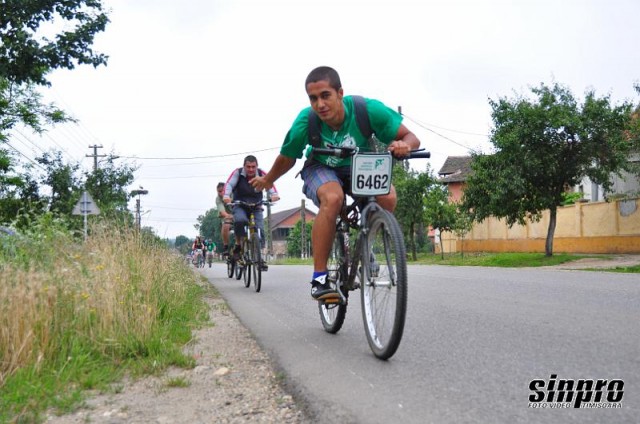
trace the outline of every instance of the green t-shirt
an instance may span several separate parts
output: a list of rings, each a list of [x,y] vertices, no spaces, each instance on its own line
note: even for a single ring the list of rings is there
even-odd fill
[[[334,131],[322,121],[321,128],[322,147],[332,144],[338,146],[356,146],[365,151],[370,151],[367,139],[360,131],[357,125],[352,96],[344,96],[343,101],[345,108],[345,120],[340,130]],[[390,144],[395,138],[402,121],[402,115],[377,100],[371,99],[365,99],[371,127],[377,139],[385,145]],[[312,108],[308,107],[300,112],[286,136],[280,152],[284,156],[298,159],[302,157],[309,140],[308,129],[308,112]],[[350,165],[351,158],[340,159],[332,156],[318,155],[313,158],[331,167]],[[309,148],[305,154],[309,155]]]

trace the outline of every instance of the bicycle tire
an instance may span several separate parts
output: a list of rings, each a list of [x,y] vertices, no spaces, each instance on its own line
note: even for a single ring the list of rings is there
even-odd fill
[[[235,271],[235,276],[236,280],[240,280],[243,276],[244,267],[238,262],[236,260]]]
[[[232,278],[234,275],[235,268],[236,264],[234,260],[232,259],[227,259],[227,272],[228,278]]]
[[[243,241],[243,247],[242,252],[244,260],[244,268],[243,272],[244,284],[246,288],[250,287],[251,283],[252,271],[252,267],[248,237],[245,237]]]
[[[361,284],[362,313],[366,336],[371,349],[376,357],[385,360],[391,357],[396,351],[402,338],[406,316],[407,302],[407,276],[406,253],[402,232],[396,219],[391,213],[380,209],[370,215],[368,221],[368,231],[364,232],[365,242],[362,246],[361,257],[361,267],[359,273]]]
[[[253,282],[254,288],[256,292],[260,292],[261,288],[262,275],[261,264],[261,246],[260,239],[257,233],[253,233],[251,240],[251,258],[253,273]]]
[[[327,266],[328,272],[327,279],[333,284],[338,285],[348,277],[348,267],[346,253],[348,248],[345,233],[337,230],[330,254]],[[318,302],[319,314],[324,330],[329,333],[334,334],[338,332],[342,327],[346,316],[347,304],[335,304]],[[348,300],[348,291],[343,294]]]

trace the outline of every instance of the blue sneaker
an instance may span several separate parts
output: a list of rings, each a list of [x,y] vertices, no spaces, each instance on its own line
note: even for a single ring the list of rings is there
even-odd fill
[[[322,276],[317,277],[311,281],[311,295],[314,300],[325,300],[340,297],[338,293],[335,289],[331,287],[330,283],[326,281],[327,274]]]

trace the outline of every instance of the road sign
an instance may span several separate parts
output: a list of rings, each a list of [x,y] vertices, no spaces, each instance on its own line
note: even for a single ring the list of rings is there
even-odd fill
[[[101,213],[98,207],[87,191],[84,191],[80,199],[73,209],[72,214],[77,215],[97,215]]]

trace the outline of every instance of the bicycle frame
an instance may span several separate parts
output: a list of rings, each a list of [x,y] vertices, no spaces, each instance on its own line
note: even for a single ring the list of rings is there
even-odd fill
[[[350,291],[358,289],[359,285],[356,281],[361,255],[358,254],[368,246],[364,246],[365,240],[365,232],[361,230],[369,227],[367,221],[369,214],[381,208],[374,197],[355,197],[351,203],[347,205],[347,195],[345,194],[343,202],[343,206],[336,227],[336,232],[343,232],[347,245],[345,250],[346,260],[349,272],[346,280],[336,282],[341,299],[340,303],[346,303],[347,299],[342,290]],[[357,233],[354,238],[350,236],[350,229],[355,229]],[[355,237],[355,244],[350,243]]]

